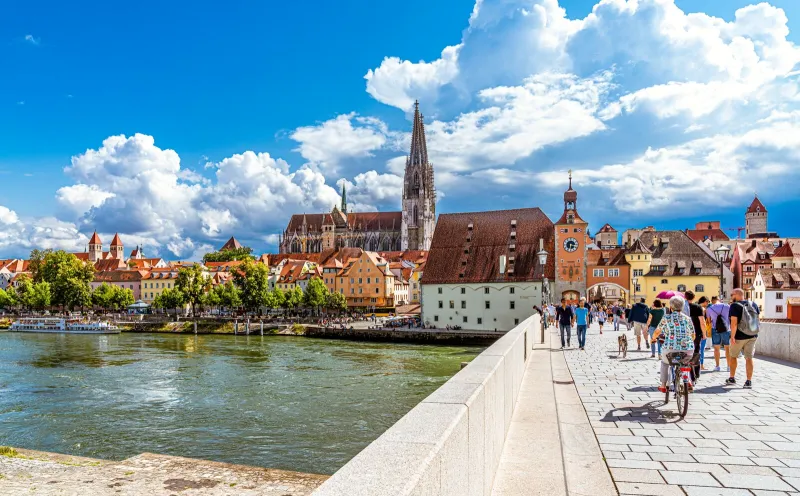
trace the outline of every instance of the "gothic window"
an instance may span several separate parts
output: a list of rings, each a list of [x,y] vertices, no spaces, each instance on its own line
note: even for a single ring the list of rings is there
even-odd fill
[[[376,238],[375,237],[371,237],[371,238],[367,240],[366,249],[368,251],[377,251],[378,247],[378,242]]]
[[[413,221],[415,226],[419,225],[418,224],[418,210],[416,204],[413,208]]]
[[[391,242],[388,236],[387,236],[385,237],[384,237],[381,243],[381,251],[390,251],[392,250],[391,246]]]
[[[414,198],[419,196],[420,181],[419,178],[419,174],[415,172],[413,181],[412,190]]]

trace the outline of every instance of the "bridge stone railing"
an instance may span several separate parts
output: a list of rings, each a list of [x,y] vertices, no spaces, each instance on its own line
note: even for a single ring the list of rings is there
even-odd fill
[[[800,363],[800,325],[794,324],[767,322],[762,322],[756,347],[756,356],[761,355],[797,363]]]
[[[507,333],[408,413],[337,472],[314,492],[314,496],[339,496],[470,495],[490,495],[494,479],[520,388],[530,350],[540,331],[540,317],[535,314]]]

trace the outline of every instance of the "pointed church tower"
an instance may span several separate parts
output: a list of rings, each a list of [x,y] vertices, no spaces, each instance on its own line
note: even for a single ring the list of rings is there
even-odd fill
[[[92,236],[89,241],[88,247],[89,253],[89,261],[94,262],[99,261],[102,257],[102,242],[99,236],[95,230]]]
[[[124,259],[124,248],[123,244],[120,239],[118,233],[115,233],[110,245],[110,254],[111,258],[116,259],[120,259],[120,260]]]
[[[406,162],[402,204],[401,250],[429,250],[436,222],[435,206],[436,198],[433,167],[428,160],[423,118],[419,111],[419,105],[418,100],[415,105],[410,152]]]
[[[346,187],[344,181],[342,184],[342,192],[341,209],[342,213],[347,214],[347,206],[346,191]]]

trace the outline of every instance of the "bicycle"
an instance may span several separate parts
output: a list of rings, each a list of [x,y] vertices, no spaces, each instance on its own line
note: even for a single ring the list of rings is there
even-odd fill
[[[690,362],[693,355],[683,352],[671,352],[666,354],[670,372],[670,381],[672,384],[672,393],[674,394],[677,405],[678,413],[681,419],[684,418],[688,410],[688,400],[689,390],[691,386],[691,369]],[[665,405],[669,403],[670,393],[669,385],[665,394]]]

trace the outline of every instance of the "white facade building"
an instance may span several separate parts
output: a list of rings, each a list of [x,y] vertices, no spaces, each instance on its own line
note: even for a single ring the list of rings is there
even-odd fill
[[[541,307],[543,299],[542,282],[514,283],[431,284],[422,284],[422,322],[440,328],[457,325],[464,329],[477,330],[508,331],[533,314],[533,306]],[[555,290],[553,282],[548,282],[550,294]]]
[[[778,269],[760,269],[753,283],[753,299],[761,309],[761,317],[765,319],[788,319],[788,298],[800,298],[800,269],[788,269],[784,268]]]

